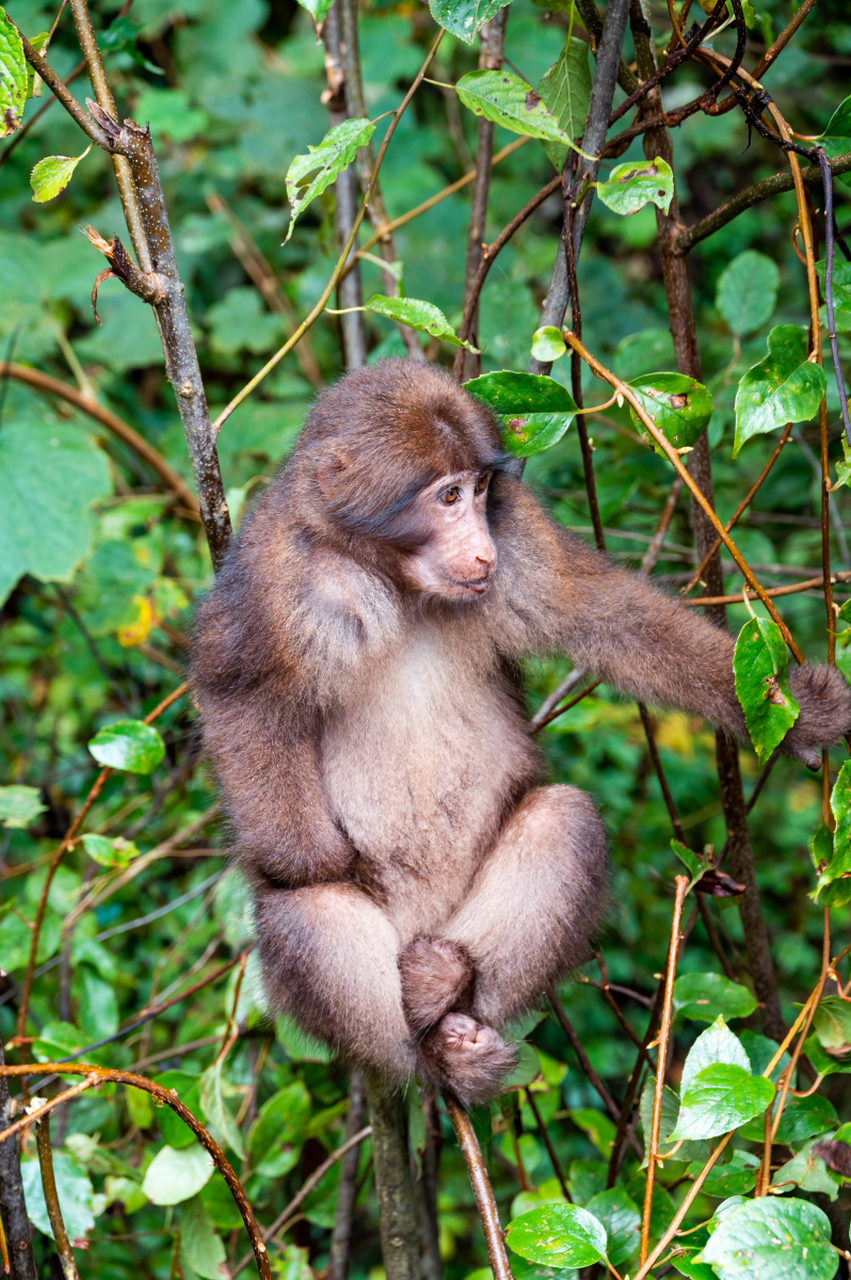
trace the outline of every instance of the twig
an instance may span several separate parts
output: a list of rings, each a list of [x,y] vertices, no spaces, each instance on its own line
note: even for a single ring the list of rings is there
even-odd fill
[[[443,1097],[465,1161],[477,1204],[484,1232],[489,1264],[495,1280],[513,1280],[499,1219],[498,1211],[480,1147],[468,1115],[459,1102],[450,1093],[444,1093]]]
[[[609,1114],[616,1123],[620,1120],[621,1110],[590,1062],[581,1041],[566,1014],[554,986],[550,986],[546,993],[557,1019],[575,1052],[582,1070],[602,1100]]]
[[[380,148],[350,235],[327,284],[314,308],[290,338],[242,389],[221,412],[213,425],[213,430],[216,434],[235,410],[296,344],[323,312],[327,303],[339,280],[367,208],[373,187],[388,147],[400,119],[421,82],[445,32],[441,29],[431,47],[421,68],[394,114]]]
[[[654,723],[644,704],[639,701],[638,708],[646,736],[650,758],[657,776],[667,810],[677,839],[683,844],[687,844],[680,818],[664,770],[655,739],[655,732]]]
[[[21,1064],[0,1067],[0,1075],[11,1076],[59,1074],[78,1074],[87,1077],[77,1092],[111,1082],[127,1085],[148,1092],[161,1104],[166,1104],[185,1122],[211,1156],[214,1163],[224,1178],[236,1202],[252,1243],[254,1255],[261,1280],[272,1280],[266,1247],[252,1209],[239,1180],[224,1154],[207,1130],[177,1097],[175,1092],[133,1073],[89,1064],[68,1065],[53,1063],[38,1064]],[[0,1144],[26,1126],[36,1121],[66,1100],[65,1095],[60,1095],[14,1123],[0,1133]]]
[[[822,575],[799,582],[780,587],[765,589],[765,595],[772,598],[795,594],[824,586],[824,579]],[[709,606],[741,603],[743,598],[743,592],[732,595],[699,597],[683,602],[689,606]],[[830,581],[841,583],[851,580],[851,571],[842,570],[830,575]],[[753,597],[746,586],[745,591],[749,598],[756,598],[756,592]]]
[[[586,667],[575,667],[544,700],[534,715],[529,720],[529,731],[534,731],[543,725],[548,715],[586,675]]]
[[[49,1131],[49,1116],[45,1116],[36,1125],[37,1150],[47,1212],[65,1280],[80,1280],[79,1274],[62,1215],[55,1178]]]
[[[815,151],[821,173],[824,194],[825,244],[825,280],[824,285],[827,325],[844,429],[848,445],[851,446],[851,423],[849,419],[847,399],[837,343],[832,282],[834,263],[834,225],[832,173],[830,164],[823,148],[819,147]]]
[[[530,722],[529,732],[536,733],[582,700],[603,682],[602,678],[594,681],[568,702],[552,711],[542,719],[536,718],[534,725]]]
[[[546,1148],[551,1165],[558,1181],[564,1197],[567,1202],[571,1203],[572,1201],[565,1178],[548,1133],[547,1128],[543,1120],[531,1089],[527,1087],[525,1091],[527,1100],[535,1118],[539,1134]]]
[[[651,1213],[659,1142],[661,1113],[664,1089],[666,1059],[671,1023],[673,992],[679,946],[682,909],[689,883],[687,876],[676,876],[675,881],[676,889],[659,1036],[653,1112],[647,1152],[647,1172],[640,1241],[640,1260],[643,1265],[646,1260],[648,1251]]]
[[[356,1150],[363,1141],[372,1134],[372,1126],[367,1126],[358,1130],[324,1160],[305,1181],[300,1189],[271,1225],[262,1232],[262,1239],[265,1245],[280,1231],[331,1168],[351,1151]],[[232,1277],[239,1275],[251,1261],[252,1255],[250,1251],[240,1259],[231,1272]]]

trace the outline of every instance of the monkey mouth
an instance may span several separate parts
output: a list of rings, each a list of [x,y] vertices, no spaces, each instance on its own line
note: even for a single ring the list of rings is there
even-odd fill
[[[479,595],[483,594],[489,589],[490,583],[490,575],[485,575],[484,577],[471,580],[459,581],[453,584],[463,590]]]

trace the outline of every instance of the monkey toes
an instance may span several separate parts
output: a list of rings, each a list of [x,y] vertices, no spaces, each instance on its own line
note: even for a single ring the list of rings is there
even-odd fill
[[[431,940],[420,937],[413,940],[401,953],[398,962],[402,986],[402,1002],[408,1025],[413,1035],[417,1036],[438,1022],[449,1009],[466,1006],[471,1002],[474,974],[474,966],[466,950],[458,944],[445,940]]]
[[[495,1029],[480,1023],[468,1015],[453,1012],[446,1015],[422,1043],[422,1051],[427,1063],[428,1074],[453,1092],[464,1106],[468,1107],[487,1100],[499,1092],[502,1080],[517,1065],[517,1052],[503,1041]]]

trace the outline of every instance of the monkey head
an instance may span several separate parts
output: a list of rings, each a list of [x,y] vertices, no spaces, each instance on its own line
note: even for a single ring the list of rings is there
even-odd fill
[[[312,483],[313,509],[321,510],[325,535],[345,542],[348,554],[380,566],[405,591],[456,602],[473,601],[486,592],[497,562],[497,550],[487,522],[497,475],[513,463],[502,449],[498,428],[490,412],[461,389],[447,372],[408,361],[392,359],[354,372],[322,396],[303,430],[293,462],[307,484]]]

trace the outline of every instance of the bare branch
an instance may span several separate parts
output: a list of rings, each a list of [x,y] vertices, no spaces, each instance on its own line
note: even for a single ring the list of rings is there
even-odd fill
[[[489,1263],[495,1280],[513,1280],[494,1196],[480,1147],[468,1115],[459,1102],[450,1093],[444,1093],[443,1097],[458,1139],[472,1185],[484,1231]]]
[[[47,1114],[36,1125],[37,1150],[47,1212],[65,1280],[81,1280],[62,1215],[55,1178],[49,1132],[50,1118]]]

